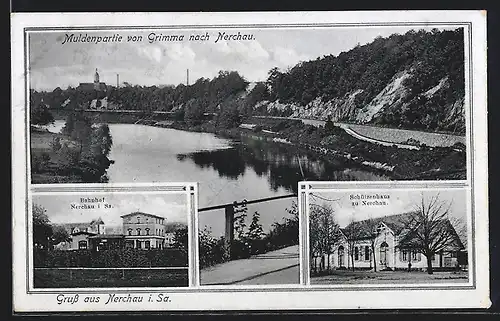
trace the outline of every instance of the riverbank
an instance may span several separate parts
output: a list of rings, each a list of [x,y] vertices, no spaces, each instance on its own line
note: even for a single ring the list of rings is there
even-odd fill
[[[107,169],[114,162],[107,158],[112,142],[108,126],[103,124],[94,127],[89,123],[79,122],[75,121],[71,131],[63,133],[53,133],[46,129],[38,128],[33,125],[30,129],[31,173],[31,180],[33,184],[68,183],[102,183],[108,180],[106,173]]]
[[[206,122],[194,127],[189,127],[180,122],[168,122],[145,121],[141,123],[146,125],[188,131],[211,133],[228,139],[240,139],[244,137],[255,139],[263,139],[278,144],[285,144],[291,147],[309,151],[328,161],[336,161],[341,160],[348,166],[365,169],[386,175],[395,180],[445,180],[466,179],[466,159],[464,150],[451,147],[431,147],[423,146],[418,149],[403,149],[396,146],[385,146],[360,140],[349,135],[341,127],[335,127],[329,131],[310,125],[306,125],[299,121],[284,120],[278,121],[263,120],[262,124],[258,124],[254,129],[240,128],[223,129],[217,128],[214,121]]]

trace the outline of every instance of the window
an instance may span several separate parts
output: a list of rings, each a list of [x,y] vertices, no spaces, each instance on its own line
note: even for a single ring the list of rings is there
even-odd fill
[[[403,250],[402,253],[402,261],[406,261],[404,262],[408,261],[408,252],[405,250]]]
[[[365,246],[365,261],[369,261],[371,259],[370,256],[370,248],[369,246]]]
[[[417,261],[418,259],[418,255],[416,254],[419,254],[415,251],[413,252],[412,253],[412,260]]]
[[[139,227],[137,230],[137,235],[141,235],[141,230]]]
[[[87,249],[87,241],[83,240],[82,240],[78,242],[78,248],[81,249]]]
[[[128,230],[128,235],[131,236],[132,234],[132,230],[130,227]]]
[[[432,254],[431,259],[433,261],[437,260],[436,259],[435,254]]]
[[[141,223],[140,220],[140,216],[137,216],[137,223],[141,224],[139,223]]]
[[[145,241],[145,247],[146,249],[150,249],[150,241]]]
[[[146,231],[146,235],[149,235],[150,230],[151,229],[147,228],[144,230]]]
[[[357,262],[359,259],[359,249],[360,248],[356,247],[354,249],[354,258]]]

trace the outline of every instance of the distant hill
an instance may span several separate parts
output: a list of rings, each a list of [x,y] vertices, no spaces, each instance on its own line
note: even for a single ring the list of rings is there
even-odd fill
[[[236,108],[245,116],[258,114],[265,115],[288,116],[350,122],[362,124],[367,123],[399,128],[454,132],[465,134],[464,87],[464,40],[463,27],[455,30],[410,31],[403,35],[395,34],[386,38],[378,37],[371,43],[353,48],[336,56],[330,55],[300,63],[283,72],[275,68],[271,69],[265,82],[250,84],[235,71],[222,71],[212,79],[199,78],[193,85],[163,86],[142,86],[112,87],[106,92],[86,91],[70,88],[64,90],[57,88],[51,92],[41,92],[31,91],[31,108],[46,107],[58,109],[95,108],[171,111],[176,111],[191,118],[203,112],[219,112],[226,108]]]
[[[403,128],[451,131],[458,133],[465,133],[464,102],[464,41],[463,28],[452,31],[410,31],[403,35],[392,35],[387,38],[378,37],[372,42],[363,46],[358,46],[347,52],[343,52],[337,56],[331,55],[298,64],[286,72],[281,72],[276,69],[271,70],[268,80],[264,84],[268,90],[267,99],[261,99],[257,104],[256,109],[263,113],[285,116],[324,119],[330,117],[335,121],[345,121],[357,123],[370,123]]]

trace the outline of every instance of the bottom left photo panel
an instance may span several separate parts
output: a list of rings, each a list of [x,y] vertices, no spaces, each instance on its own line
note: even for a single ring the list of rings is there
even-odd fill
[[[191,226],[194,212],[195,186],[184,186],[177,188],[170,186],[155,186],[146,188],[122,187],[116,190],[97,188],[91,192],[85,187],[80,191],[78,186],[73,186],[65,191],[49,191],[43,188],[35,189],[31,196],[30,216],[28,220],[31,252],[31,285],[33,289],[90,288],[117,288],[188,287],[193,278],[192,260],[190,252],[192,237]]]

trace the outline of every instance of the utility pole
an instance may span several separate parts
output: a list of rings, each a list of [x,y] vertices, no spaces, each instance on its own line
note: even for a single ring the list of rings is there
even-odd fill
[[[189,86],[189,69],[187,69],[186,74],[186,85]]]
[[[119,75],[117,72],[117,86],[115,87],[119,88]]]

